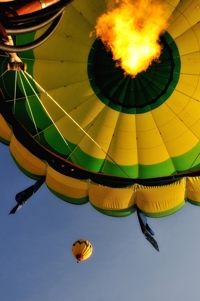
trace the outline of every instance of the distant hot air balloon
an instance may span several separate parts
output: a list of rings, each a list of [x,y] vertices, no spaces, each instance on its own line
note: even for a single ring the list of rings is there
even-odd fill
[[[72,246],[72,252],[74,256],[77,260],[77,263],[79,263],[79,262],[87,259],[92,255],[93,249],[92,245],[88,240],[80,239],[76,241],[75,241]]]

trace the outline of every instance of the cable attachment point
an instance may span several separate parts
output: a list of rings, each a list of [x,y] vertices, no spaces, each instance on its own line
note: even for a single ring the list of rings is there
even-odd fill
[[[26,71],[27,69],[27,64],[26,64],[22,62],[10,62],[8,63],[7,64],[7,70],[20,71]]]

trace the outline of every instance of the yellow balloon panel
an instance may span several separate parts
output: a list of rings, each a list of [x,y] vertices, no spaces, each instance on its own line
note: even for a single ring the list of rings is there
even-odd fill
[[[0,137],[1,137],[8,142],[9,142],[11,137],[12,131],[11,129],[2,116],[1,114],[0,116]]]
[[[80,143],[79,146],[85,153],[89,153],[90,155],[101,159],[101,158],[105,158],[105,152],[107,152],[110,145],[118,118],[119,114],[119,112],[113,110],[108,107],[105,107],[93,122],[92,125],[88,131],[88,133],[93,140],[95,140],[93,141],[86,136],[83,139]],[[94,141],[100,146],[100,149],[99,147],[95,145]],[[103,151],[101,149],[102,147]]]
[[[69,140],[72,142],[75,140],[77,140],[71,128],[71,125],[76,131],[80,131],[79,125],[80,127],[84,128],[91,125],[91,123],[102,110],[106,106],[95,96],[97,95],[91,93],[91,90],[87,89],[87,94],[84,95],[82,88],[78,93],[74,90],[79,90],[80,86],[83,87],[83,85],[75,84],[67,87],[66,89],[67,93],[63,95],[65,102],[62,106],[62,102],[59,101],[58,104],[61,105],[65,114],[71,114],[63,118],[59,121],[60,125],[63,124],[63,130],[66,129],[66,137],[67,139],[69,134],[70,136]],[[79,98],[77,94],[82,92],[82,96]],[[89,88],[88,83],[84,82],[88,89]],[[68,131],[70,127],[71,131]],[[66,97],[67,99],[69,101],[66,101]],[[74,123],[76,122],[79,123],[78,124]]]
[[[196,7],[196,3],[198,3],[198,0],[197,1],[195,0],[191,1],[185,0],[181,0],[178,5],[177,8],[177,10],[181,12],[181,13],[185,15],[185,11],[186,11],[191,7],[194,9]]]
[[[45,176],[46,172],[46,163],[41,160],[35,156],[29,151],[16,139],[14,135],[12,135],[10,145],[10,151],[13,156],[22,169],[26,172],[31,175],[40,176]]]
[[[65,138],[72,143],[78,144],[84,136],[85,135],[83,131],[67,116],[65,116],[57,122],[56,121],[56,125],[64,137]],[[89,123],[88,125],[83,128],[83,130],[87,131],[89,129],[90,125]],[[70,128],[70,132],[69,130]]]
[[[82,60],[87,61],[87,52],[85,52],[85,49],[90,48],[93,42],[95,37],[90,37],[90,33],[93,29],[92,24],[72,5],[68,5],[65,11],[64,17],[62,18],[61,22],[53,35],[42,45],[34,50],[34,52],[39,59],[54,60],[67,60],[76,58],[75,53],[78,57],[78,60]],[[42,34],[42,30],[37,32],[36,38]],[[58,47],[59,44],[62,47]],[[78,46],[78,48],[75,47]],[[48,51],[45,50],[48,49]],[[65,51],[62,50],[65,49]]]
[[[96,19],[104,12],[105,12],[108,4],[108,1],[107,0],[99,1],[93,0],[87,1],[87,4],[81,0],[73,1],[71,5],[82,15],[85,16],[85,17],[90,23],[94,25],[96,23]]]
[[[178,37],[174,39],[179,51],[180,56],[190,53],[191,53],[195,52],[199,50],[199,46],[197,37],[196,36],[195,28],[189,28],[188,30],[183,33]],[[187,44],[186,42],[187,40]]]
[[[79,146],[85,153],[90,154],[90,156],[100,159],[104,159],[108,151],[114,130],[111,128],[107,128],[103,126],[102,127],[102,131],[99,130],[99,127],[94,125],[94,126],[89,128],[88,133],[92,139],[92,140],[85,135],[85,136],[79,144]],[[95,144],[97,142],[98,146]]]
[[[146,112],[148,113],[138,114],[136,116],[136,128],[137,132],[141,132],[154,130],[156,127],[155,121],[151,112]]]
[[[199,11],[200,7],[199,0],[188,1],[186,0],[181,0],[179,6],[178,4],[177,10],[181,12],[188,21],[190,25],[191,27],[199,21]]]
[[[187,130],[186,126],[183,124],[179,118],[175,116],[168,124],[163,125],[159,127],[161,134],[165,142],[167,142],[172,141],[176,139],[185,133]]]
[[[143,164],[148,166],[148,165],[160,163],[164,161],[169,159],[169,155],[168,150],[166,144],[162,143],[162,144],[156,146],[152,148],[148,148],[138,149],[138,160],[139,164]],[[163,170],[163,174],[164,176],[164,172]]]
[[[157,125],[153,115],[150,111],[148,113],[136,115],[136,120],[137,138],[138,158],[138,162],[141,164],[154,164],[159,163],[168,159],[169,157],[162,136],[161,136]]]
[[[189,74],[194,75],[199,75],[200,71],[200,65],[199,67],[200,58],[200,54],[198,50],[197,52],[191,53],[184,55],[181,56],[181,73]]]
[[[170,0],[168,1],[162,1],[163,9],[165,11],[165,15],[164,16],[166,19],[167,21],[168,19],[171,15],[172,13],[175,9],[179,2],[179,0]]]
[[[45,93],[41,93],[40,97],[40,101],[44,111],[46,115],[51,117],[51,121],[56,122],[56,121],[61,119],[64,115],[64,113],[54,101],[49,98]],[[61,98],[65,91],[63,90],[65,89],[57,89],[50,92],[49,95],[51,95],[52,99],[56,99],[60,96],[61,96]],[[34,103],[31,104],[34,106]]]
[[[196,88],[193,94],[193,98],[199,101],[200,101],[200,81],[198,81]]]
[[[186,180],[186,195],[188,199],[189,203],[191,201],[197,205],[200,205],[200,177],[188,177]]]
[[[61,87],[56,89],[49,92],[47,93],[51,96],[50,97],[46,95],[48,94],[42,93],[40,95],[40,99],[42,103],[54,121],[55,122],[62,118],[65,114],[69,113],[74,110],[80,105],[81,101],[83,102],[90,98],[94,95],[92,91],[86,90],[85,95],[82,88],[81,90],[81,87],[83,87],[83,83],[77,83],[75,84],[69,85],[65,87]],[[81,91],[80,94],[82,91],[82,98],[79,98],[76,94],[76,90]],[[85,87],[89,88],[88,83],[88,81],[84,81]],[[100,104],[103,104],[100,102],[99,100]],[[95,106],[95,102],[93,105]],[[67,99],[68,101],[65,100]]]
[[[136,133],[135,120],[135,116],[134,114],[130,114],[120,113],[118,117],[118,118],[112,139],[110,145],[109,149],[109,153],[108,153],[111,158],[120,165],[124,166],[126,165],[130,166],[131,165],[138,164],[137,142]],[[108,156],[108,161],[111,161]]]
[[[197,138],[191,131],[187,130],[186,131],[186,132],[178,137],[173,141],[172,140],[165,143],[168,150],[170,157],[174,157],[182,155],[185,153],[190,151],[194,147],[199,143],[197,142],[199,142]],[[189,169],[190,167],[190,163],[188,167]]]
[[[120,165],[124,166],[126,165],[130,166],[131,165],[138,164],[138,152],[136,136],[136,132],[130,132],[118,131],[116,128],[108,151],[108,155],[116,162]],[[107,159],[110,161],[109,156]]]
[[[190,24],[189,24],[187,19],[180,13],[176,9],[172,15],[170,19],[170,24],[168,28],[167,27],[167,32],[171,35],[173,39],[175,39],[180,36],[190,28]]]
[[[49,165],[47,169],[46,182],[47,186],[55,192],[60,193],[58,194],[64,195],[70,198],[78,199],[82,198],[87,197],[88,193],[88,183],[86,180],[85,182],[77,179],[66,176],[58,172],[51,167]]]
[[[183,0],[181,1],[180,1],[173,13],[170,19],[171,23],[172,22],[168,29],[167,29],[170,34],[171,34],[173,38],[175,38],[179,36],[197,23],[198,23],[199,19],[199,1],[197,0],[191,1]]]
[[[176,90],[181,92],[187,95],[192,97],[197,87],[199,79],[199,76],[195,75],[184,74],[180,74],[180,78],[178,83],[176,87]]]
[[[200,102],[199,102],[192,98],[190,98],[190,100],[187,105],[179,115],[179,118],[183,121],[185,125],[189,128],[196,124],[200,119],[200,114],[199,116],[200,108]],[[200,129],[199,132],[198,130],[199,134],[200,134]]]
[[[69,5],[69,11],[67,8],[62,22],[61,20],[61,28],[64,33],[69,35],[72,39],[82,41],[80,42],[84,45],[91,46],[93,42],[93,38],[95,38],[90,35],[91,30],[93,30],[93,25],[91,21],[86,17],[86,14],[79,10],[79,8],[75,6],[78,5],[78,2],[82,4],[80,0],[76,1],[72,1],[74,2]],[[85,9],[88,9],[88,2],[86,6],[85,2]],[[59,26],[58,31],[59,33],[60,28]],[[89,13],[92,14],[92,12]]]
[[[122,111],[118,117],[117,123],[115,129],[115,131],[132,132],[136,132],[136,115],[134,114],[130,114],[122,113]]]
[[[184,179],[172,184],[164,186],[146,186],[138,185],[136,192],[136,203],[139,209],[146,213],[147,215],[158,216],[164,216],[174,212],[184,205],[185,193],[185,180]]]
[[[134,186],[132,186],[128,188],[115,188],[109,187],[93,184],[91,184],[89,190],[89,197],[90,203],[97,207],[101,209],[114,210],[121,210],[126,209],[131,207],[135,205],[134,196]]]
[[[105,107],[105,104],[98,99],[94,93],[93,95],[87,98],[84,102],[80,103],[76,110],[79,110],[80,108],[82,116],[79,117],[80,122],[82,122],[83,126],[87,125],[89,123],[84,119],[90,118],[90,120],[95,120]],[[75,117],[72,111],[71,115],[74,119]]]
[[[96,95],[91,87],[89,80],[84,81],[80,82],[79,82],[70,86],[68,86],[72,89],[73,93],[74,99],[80,104],[84,102],[89,99],[93,98],[93,104],[95,108],[96,106],[96,104],[100,102],[99,98]],[[90,109],[94,110],[93,108]]]
[[[147,131],[141,132],[143,131],[138,131],[137,133],[137,137],[138,149],[140,150],[148,148],[150,149],[152,148],[156,148],[162,144],[163,142],[162,138],[157,127],[154,127],[156,128]]]
[[[68,116],[67,115],[67,114],[56,123],[56,124],[61,131],[65,138],[72,143],[77,144],[83,138],[85,134],[84,131],[88,131],[89,129],[92,125],[94,121],[95,115],[99,115],[97,114],[106,106],[95,97],[92,97],[88,99],[83,103],[79,105],[70,112]],[[92,102],[92,107],[91,105]]]
[[[198,120],[194,125],[190,127],[190,129],[196,136],[200,141],[200,120]]]
[[[160,116],[160,121],[163,117],[163,123],[161,122],[161,125],[165,123],[166,123],[171,120],[177,115],[182,112],[187,105],[190,99],[190,96],[186,95],[180,91],[179,91],[176,89],[175,89],[172,94],[167,100],[163,106],[158,108],[158,112],[157,116],[159,114],[159,110],[161,107],[161,111],[165,104],[171,110],[172,114],[165,115]],[[169,119],[168,120],[168,115],[169,115]],[[154,115],[154,112],[153,113]]]
[[[34,66],[34,77],[35,79],[45,90],[50,91],[54,89],[62,87],[79,82],[84,81],[88,79],[87,72],[87,64],[85,63],[68,62],[48,61],[37,61],[36,59]],[[79,70],[79,72],[76,71]]]
[[[157,108],[151,111],[151,113],[155,122],[157,127],[164,125],[162,124],[167,124],[168,122],[174,118],[174,113],[169,106],[168,106],[165,101],[162,106],[160,106]]]
[[[88,29],[87,27],[87,33],[84,41],[87,40],[89,41],[89,45],[85,45],[81,39],[76,37],[73,32],[69,31],[68,27],[66,24],[67,31],[61,32],[62,28],[59,27],[59,31],[56,31],[53,36],[49,38],[45,44],[40,46],[40,47],[35,49],[34,52],[35,57],[39,60],[46,61],[53,61],[68,62],[66,61],[74,62],[85,63],[92,44],[94,42],[94,38],[89,38],[89,33],[92,28],[90,24]],[[39,31],[36,36],[40,36],[42,32]],[[88,26],[88,22],[84,22],[87,24]],[[65,51],[62,51],[64,47]],[[48,51],[45,50],[48,49]],[[62,21],[61,24],[62,26]]]

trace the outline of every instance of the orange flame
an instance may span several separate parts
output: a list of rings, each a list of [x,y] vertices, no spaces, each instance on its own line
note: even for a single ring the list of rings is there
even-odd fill
[[[162,47],[159,43],[159,37],[167,28],[166,20],[164,18],[164,9],[161,3],[157,1],[145,0],[114,0],[112,7],[109,7],[107,12],[101,15],[97,20],[95,28],[97,37],[101,39],[108,51],[112,51],[113,59],[117,61],[116,66],[121,66],[126,76],[128,74],[134,77],[139,73],[146,70],[152,62],[154,60],[158,60],[162,50]]]

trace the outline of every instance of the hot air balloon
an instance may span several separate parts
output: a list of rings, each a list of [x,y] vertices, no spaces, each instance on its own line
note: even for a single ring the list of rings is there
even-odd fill
[[[2,142],[8,144],[11,154],[19,168],[28,176],[37,180],[45,176],[47,187],[58,197],[71,204],[83,204],[89,202],[97,210],[106,215],[120,217],[134,213],[137,208],[145,215],[151,217],[163,217],[176,212],[188,202],[195,205],[200,205],[200,83],[199,79],[200,69],[200,18],[198,1],[179,0],[162,1],[168,26],[160,36],[159,42],[162,46],[162,52],[158,60],[153,61],[146,71],[140,72],[134,77],[124,74],[124,70],[116,65],[111,53],[107,51],[102,42],[93,32],[98,18],[108,9],[104,0],[85,1],[77,0],[70,3],[63,9],[61,21],[44,43],[34,44],[48,29],[49,25],[21,35],[13,35],[14,46],[20,45],[17,55],[26,67],[21,70],[8,70],[7,66],[10,62],[10,56],[4,52],[6,46],[1,48],[0,107],[0,136]],[[10,35],[12,30],[6,29],[7,22],[4,27]],[[25,44],[29,44],[26,48],[20,49]]]
[[[93,249],[92,245],[88,240],[80,239],[76,241],[75,241],[72,246],[72,252],[74,256],[77,260],[77,263],[79,263],[79,262],[87,259],[92,255]]]

